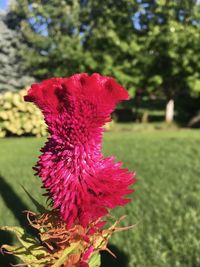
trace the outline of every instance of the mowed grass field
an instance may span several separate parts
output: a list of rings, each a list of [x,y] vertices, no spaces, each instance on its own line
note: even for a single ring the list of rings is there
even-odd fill
[[[179,267],[200,267],[200,131],[182,130],[179,131],[131,132],[109,132],[105,134],[103,147],[105,155],[114,154],[118,160],[124,161],[124,166],[137,171],[137,182],[134,186],[136,191],[131,195],[132,201],[124,208],[118,208],[112,213],[118,218],[126,213],[127,217],[121,225],[130,225],[135,224],[135,229],[115,234],[110,241],[110,247],[116,254],[118,261],[103,253],[102,266],[107,267]],[[45,199],[41,195],[42,193],[40,179],[33,175],[32,167],[36,161],[40,148],[44,143],[45,139],[27,138],[0,139],[0,225],[25,225],[25,218],[21,211],[27,209],[34,210],[34,207],[24,190],[23,187],[40,202],[45,203]],[[5,242],[12,242],[13,238],[7,233],[0,232],[0,238],[1,244]],[[7,258],[0,257],[0,267],[9,266]]]

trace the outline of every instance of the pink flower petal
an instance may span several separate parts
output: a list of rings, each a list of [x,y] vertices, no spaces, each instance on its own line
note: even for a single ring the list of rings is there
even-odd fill
[[[47,142],[42,150],[42,154],[35,168],[49,194],[53,199],[54,207],[60,209],[61,216],[66,222],[69,227],[76,223],[85,226],[108,213],[108,210],[120,205],[124,205],[130,201],[124,197],[134,191],[129,189],[129,186],[135,182],[134,173],[130,172],[126,169],[121,168],[121,163],[115,163],[113,157],[103,158],[101,148],[103,125],[110,120],[110,115],[116,105],[119,101],[128,99],[128,94],[126,90],[113,79],[109,77],[102,76],[96,73],[90,76],[84,73],[74,75],[68,78],[54,78],[46,80],[39,84],[33,84],[25,98],[26,101],[34,102],[43,112],[50,136]]]

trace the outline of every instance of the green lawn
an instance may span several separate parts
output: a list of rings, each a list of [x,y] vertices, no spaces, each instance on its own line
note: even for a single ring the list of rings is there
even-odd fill
[[[102,266],[107,267],[158,267],[195,267],[200,266],[200,151],[200,131],[180,130],[182,131],[128,132],[109,132],[105,134],[104,150],[106,155],[115,154],[118,160],[124,161],[124,166],[137,171],[137,182],[135,186],[135,191],[132,195],[132,202],[125,207],[116,209],[113,213],[118,217],[127,213],[124,225],[136,224],[135,229],[120,233],[116,233],[110,241],[111,247],[118,256],[118,263],[103,254],[103,262]],[[22,188],[23,186],[37,199],[44,203],[45,199],[41,198],[40,180],[34,176],[31,168],[35,163],[44,139],[25,138],[0,139],[0,225],[25,225],[25,219],[20,211],[28,208],[33,210],[34,207]],[[11,241],[12,237],[7,234],[0,233],[1,243]],[[0,257],[0,267],[10,266]]]

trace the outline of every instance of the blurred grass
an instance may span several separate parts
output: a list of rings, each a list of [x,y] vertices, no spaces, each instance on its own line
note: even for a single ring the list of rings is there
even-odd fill
[[[168,131],[181,130],[181,129],[175,122],[171,123],[160,122],[146,123],[141,123],[133,122],[135,123],[125,122],[118,122],[116,123],[112,121],[109,125],[111,126],[107,129],[111,130],[111,132],[134,132],[131,134],[135,134],[135,132],[142,132],[146,131],[151,132],[159,130],[160,132],[161,130]]]
[[[200,132],[193,130],[165,131],[147,131],[112,131],[105,134],[104,151],[106,155],[115,154],[117,159],[124,162],[124,166],[137,171],[137,182],[135,186],[135,191],[132,195],[132,202],[124,208],[117,208],[113,213],[118,217],[124,214],[128,215],[123,225],[137,224],[133,230],[115,234],[111,240],[111,248],[114,244],[117,255],[121,253],[124,260],[120,263],[121,267],[147,267],[153,266],[165,267],[172,266],[195,267],[200,266],[200,185],[199,181],[200,173]],[[31,168],[37,160],[40,148],[46,139],[26,138],[11,138],[0,140],[0,190],[0,225],[24,225],[24,216],[18,214],[20,209],[27,208],[34,210],[33,206],[21,186],[22,185],[37,199],[44,204],[45,200],[41,195],[40,180],[34,176]],[[104,263],[103,267],[110,267],[119,266],[116,262],[108,265]],[[0,263],[2,267],[8,266],[1,258]],[[6,240],[11,241],[9,235]]]

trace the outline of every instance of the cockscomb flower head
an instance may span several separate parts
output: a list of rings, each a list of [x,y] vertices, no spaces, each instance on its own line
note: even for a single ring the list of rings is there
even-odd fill
[[[114,157],[104,158],[101,151],[103,125],[111,120],[111,113],[119,101],[128,99],[128,94],[126,90],[113,79],[109,77],[102,76],[96,73],[90,76],[84,73],[74,75],[68,78],[52,78],[44,81],[38,84],[33,84],[24,100],[34,102],[42,111],[50,134],[47,142],[42,150],[42,154],[35,168],[50,196],[53,200],[54,208],[59,209],[62,218],[70,228],[73,224],[80,224],[85,226],[107,214],[108,210],[120,205],[124,205],[129,201],[125,196],[133,191],[128,187],[135,181],[134,174],[126,169],[122,168],[120,162],[114,162]]]

